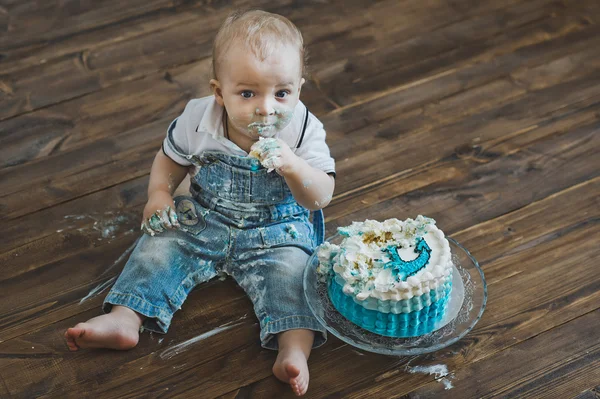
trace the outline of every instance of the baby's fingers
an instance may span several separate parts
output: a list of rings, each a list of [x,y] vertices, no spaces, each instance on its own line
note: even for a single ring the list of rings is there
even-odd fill
[[[167,206],[167,210],[168,218],[172,226],[179,229],[180,225],[178,220],[178,216],[174,209],[173,209],[169,206]]]
[[[157,211],[156,214],[160,217],[160,221],[163,228],[166,229],[171,229],[175,226],[172,226],[171,221],[169,217],[168,211],[170,207],[166,207],[161,212]]]
[[[263,152],[261,159],[261,164],[266,168],[271,170],[273,169],[277,169],[281,166],[283,161],[282,160],[281,153],[277,151],[268,151],[264,153]]]
[[[156,233],[152,229],[149,224],[149,220],[147,219],[143,221],[140,228],[142,232],[151,236],[154,236]]]
[[[170,206],[166,206],[162,211],[155,213],[160,216],[160,220],[164,229],[172,229],[180,227],[177,214]]]
[[[160,215],[161,211],[158,210],[148,218],[148,223],[150,227],[155,233],[160,233],[167,229],[165,228],[164,224]]]
[[[143,232],[152,236],[158,233],[171,229],[180,227],[180,226],[176,212],[169,206],[167,206],[162,210],[158,210],[142,223],[141,228]]]

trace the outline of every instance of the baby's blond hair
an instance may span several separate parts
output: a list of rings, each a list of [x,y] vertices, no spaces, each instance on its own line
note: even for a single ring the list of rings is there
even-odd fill
[[[301,74],[305,75],[305,50],[302,36],[300,31],[293,23],[283,16],[259,10],[250,10],[248,11],[237,11],[229,15],[220,28],[216,36],[213,46],[213,54],[212,69],[214,78],[218,79],[217,71],[218,71],[225,53],[232,44],[239,40],[262,61],[267,58],[282,45],[290,45],[298,47],[301,66]]]

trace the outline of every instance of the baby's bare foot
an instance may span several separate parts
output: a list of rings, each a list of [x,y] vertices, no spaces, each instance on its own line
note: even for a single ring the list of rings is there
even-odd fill
[[[131,349],[137,345],[139,338],[139,328],[141,324],[141,318],[134,312],[127,308],[130,313],[123,311],[117,311],[113,310],[111,313],[96,317],[91,319],[86,322],[77,324],[75,327],[67,329],[64,335],[68,346],[71,351],[76,351],[81,348],[106,348],[122,350]]]
[[[307,363],[307,359],[303,351],[299,349],[288,350],[280,351],[273,367],[273,372],[276,377],[282,381],[290,385],[294,393],[298,396],[304,395],[307,391],[309,380],[309,373]]]

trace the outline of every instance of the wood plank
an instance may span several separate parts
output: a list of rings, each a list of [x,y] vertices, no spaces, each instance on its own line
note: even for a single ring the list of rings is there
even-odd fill
[[[570,302],[570,301],[569,300],[569,302]]]
[[[35,168],[39,170],[45,166],[51,171],[55,170],[52,178],[36,182],[34,178],[30,180],[30,184],[26,187],[19,187],[11,194],[3,196],[0,200],[0,209],[5,210],[4,220],[16,218],[78,197],[82,194],[89,194],[117,184],[148,175],[153,160],[164,138],[164,122],[155,124],[152,128],[140,128],[136,134],[125,136],[133,142],[139,142],[138,146],[131,147],[127,140],[109,138],[90,145],[86,148],[72,151],[31,166],[30,170]],[[73,163],[79,167],[64,169],[64,165]],[[38,201],[28,201],[29,198],[38,198]],[[58,172],[62,166],[64,172]],[[20,174],[22,179],[27,174]],[[146,135],[148,140],[142,141]],[[6,191],[11,189],[10,183]]]
[[[101,232],[93,228],[97,220],[101,226],[110,225],[123,227],[115,231],[117,238],[122,239],[122,234],[133,228],[137,231],[143,204],[147,201],[147,195],[148,175],[116,186],[111,187],[57,206],[25,216],[12,223],[6,223],[6,229],[2,231],[3,237],[10,237],[10,240],[0,240],[0,252],[7,255],[16,258],[24,254],[31,254],[30,250],[36,250],[49,256],[48,248],[44,246],[43,250],[34,243],[37,240],[64,232],[63,237],[58,236],[56,240],[48,242],[48,246],[60,245],[63,240],[75,241],[79,240],[86,241],[88,236],[92,241],[100,241],[105,240]],[[116,218],[120,215],[126,216],[124,223]],[[15,259],[16,264],[25,267],[27,263],[20,263]],[[30,247],[18,248],[32,242]],[[50,222],[40,224],[40,220]],[[19,248],[14,251],[9,250]]]
[[[591,381],[598,381],[600,377],[600,369],[597,365],[600,360],[600,344],[588,338],[593,336],[600,320],[600,310],[596,310],[507,349],[492,357],[457,370],[453,373],[452,390],[445,392],[443,385],[436,383],[427,385],[411,393],[411,395],[429,395],[444,394],[449,397],[463,398],[467,395],[474,394],[483,399],[497,396],[525,398],[529,397],[540,398],[551,398],[566,397],[589,386]],[[498,374],[498,367],[509,363],[511,367],[502,367],[502,372]],[[361,397],[356,394],[348,397]]]
[[[144,79],[130,82],[122,86],[106,89],[92,96],[85,96],[74,101],[61,104],[0,123],[1,143],[4,148],[2,152],[3,166],[14,165],[39,157],[46,157],[67,149],[73,149],[80,145],[88,144],[102,137],[108,137],[140,127],[161,119],[174,119],[183,109],[191,97],[189,93],[160,76],[153,79]],[[208,95],[208,88],[203,87],[203,93]],[[1,173],[12,173],[7,171],[2,168]],[[168,124],[162,130],[167,130]]]
[[[421,131],[409,125],[404,132],[400,119],[387,121],[377,128],[375,133],[369,128],[353,133],[344,143],[331,145],[332,152],[337,160],[336,169],[339,176],[352,175],[353,180],[338,180],[336,187],[337,193],[351,192],[362,186],[387,179],[392,174],[402,173],[423,164],[450,156],[463,146],[471,146],[486,142],[493,142],[509,135],[518,135],[523,134],[548,120],[572,113],[577,109],[598,102],[595,85],[600,82],[591,77],[527,94],[517,100],[498,108],[483,112],[448,125],[436,127],[429,131],[427,126]],[[381,132],[386,133],[367,144],[366,139],[377,135]],[[551,101],[547,95],[558,96],[566,101]],[[577,93],[564,93],[571,88],[577,88]],[[403,116],[397,119],[411,118]],[[455,138],[460,136],[460,143]],[[368,147],[368,151],[361,150]]]
[[[28,67],[13,70],[2,77],[5,96],[0,113],[0,119],[4,119],[50,105],[61,101],[65,101],[109,87],[121,82],[139,79],[149,75],[164,75],[166,69],[179,65],[199,62],[204,64],[212,53],[212,42],[217,30],[231,9],[220,9],[215,12],[207,12],[201,8],[191,9],[191,13],[168,17],[171,21],[158,23],[159,29],[143,20],[140,29],[150,29],[141,34],[140,30],[128,26],[124,29],[135,33],[124,36],[117,36],[109,43],[101,36],[94,41],[100,40],[104,44],[84,48],[78,51],[66,53],[61,57],[52,57]],[[325,7],[307,3],[307,7],[295,11],[304,15],[306,26],[299,25],[309,31],[316,29],[322,35],[336,34],[357,27],[357,21],[347,18],[338,19],[337,23],[328,23],[327,10],[332,10],[339,6],[332,4]],[[272,2],[262,1],[253,5],[268,11],[277,11]],[[197,12],[204,12],[203,24],[193,23],[192,19],[197,17]],[[169,14],[168,9],[150,15],[155,18],[159,17],[164,13]],[[278,8],[286,8],[286,4],[277,4]],[[354,10],[360,5],[352,2]],[[354,18],[358,19],[358,14],[354,13]],[[209,5],[203,8],[213,8]],[[116,31],[114,25],[111,30]]]
[[[471,251],[482,266],[505,257],[515,255],[532,247],[555,239],[565,233],[589,223],[596,223],[599,216],[598,205],[600,200],[597,195],[600,189],[600,178],[594,178],[533,203],[506,214],[480,224],[474,225],[451,236]],[[543,220],[543,230],[537,223]],[[579,212],[572,212],[575,208]]]
[[[7,73],[21,70],[33,66],[50,62],[58,58],[79,53],[88,54],[98,49],[103,49],[116,43],[140,40],[141,36],[162,36],[165,30],[171,30],[176,26],[188,25],[198,21],[200,13],[204,25],[212,25],[212,37],[221,23],[232,10],[243,8],[245,3],[241,1],[230,1],[228,5],[203,2],[180,2],[176,5],[172,2],[154,2],[154,9],[148,12],[134,3],[126,5],[132,7],[124,14],[119,12],[119,17],[126,15],[124,19],[107,18],[110,23],[103,23],[99,20],[89,20],[81,21],[89,26],[67,26],[72,31],[66,35],[59,36],[52,31],[57,36],[48,41],[48,32],[42,31],[45,36],[34,39],[30,36],[28,40],[37,40],[42,44],[27,46],[14,46],[9,49],[2,49],[3,72]],[[255,1],[252,7],[285,15],[302,29],[305,43],[310,44],[330,35],[340,34],[350,27],[354,29],[361,26],[357,21],[349,21],[353,18],[358,20],[356,11],[365,6],[359,2],[344,2],[345,7],[341,9],[334,1],[326,4],[310,3],[302,3],[293,8],[289,7],[292,2],[274,2]],[[74,17],[62,7],[50,6],[55,18],[62,18],[70,21]],[[40,17],[46,10],[34,9],[17,18],[29,21]],[[88,10],[98,13],[105,12],[105,17],[114,10],[104,10],[95,6]],[[335,18],[329,11],[335,7],[339,12]],[[334,30],[324,33],[321,29]],[[29,28],[27,34],[35,34]],[[63,20],[56,24],[67,23]],[[160,58],[160,53],[155,54]]]
[[[166,9],[173,8],[173,2],[162,0],[121,2],[113,0],[109,0],[100,5],[71,1],[67,1],[57,4],[53,2],[45,3],[40,3],[36,1],[23,1],[8,5],[4,2],[4,10],[9,18],[8,31],[12,34],[0,37],[0,49],[5,52],[10,49],[35,47],[43,44],[47,41],[55,40],[65,36],[69,36],[79,32],[113,24],[117,21],[133,19],[142,15]]]
[[[32,241],[16,249],[7,251],[0,254],[0,262],[5,266],[0,281],[34,270],[42,264],[47,264],[67,257],[77,252],[90,250],[115,241],[128,241],[139,235],[139,223],[141,219],[141,211],[131,212],[127,211],[116,214],[110,211],[100,214],[67,215],[63,228],[56,230],[57,226],[47,225],[47,235],[40,238],[31,237]],[[13,241],[9,245],[16,245]],[[68,224],[70,220],[74,224]]]
[[[525,13],[512,15],[508,9],[504,17],[491,15],[482,20],[476,19],[458,22],[447,31],[433,32],[421,37],[417,40],[410,40],[394,44],[390,47],[384,46],[375,51],[364,54],[351,51],[345,53],[346,59],[338,63],[338,68],[330,68],[314,75],[325,93],[337,103],[343,106],[383,93],[395,87],[462,66],[486,60],[555,38],[585,30],[590,24],[586,17],[577,15],[569,9],[563,9],[553,17],[540,19],[539,9],[534,7],[531,14]],[[503,25],[509,21],[515,21],[517,26],[510,26],[505,29]],[[476,30],[484,32],[482,36],[469,34]],[[556,6],[551,5],[548,13],[556,13]],[[533,16],[531,20],[525,19],[529,15]],[[491,29],[490,35],[486,34]]]
[[[500,158],[484,153],[475,160],[463,160],[451,162],[457,172],[451,180],[432,184],[395,198],[387,199],[374,206],[351,213],[338,218],[328,213],[327,233],[333,234],[338,226],[348,225],[354,220],[363,220],[375,215],[381,220],[394,217],[402,219],[419,213],[433,217],[444,231],[451,233],[501,215],[553,194],[566,188],[598,176],[598,166],[594,151],[598,151],[598,125],[594,124],[577,128],[572,132],[524,148],[520,151]],[[570,175],[561,175],[562,170],[570,170]],[[399,192],[404,182],[399,181]],[[552,179],[552,185],[547,184],[548,179]],[[418,175],[414,175],[411,179],[418,179]]]
[[[187,99],[209,94],[207,87],[197,85],[200,76],[208,80],[209,62],[203,61],[191,67],[185,66],[163,76],[158,76],[156,81],[145,80],[128,84],[120,90],[104,90],[102,95],[81,98],[73,104],[69,102],[50,109],[0,123],[2,135],[0,158],[5,159],[4,165],[15,165],[37,157],[53,154],[80,144],[83,140],[90,141],[102,134],[112,131],[122,132],[153,120],[155,115],[175,117],[177,113],[173,110],[182,108]],[[389,102],[375,101],[361,113],[350,110],[334,117],[324,119],[331,140],[343,135],[337,131],[355,129],[364,126],[364,121],[380,121],[390,114],[395,115],[402,110],[408,101],[413,104],[419,100],[432,99],[440,95],[447,95],[480,83],[489,73],[510,73],[515,64],[514,55],[504,56],[504,60],[477,64],[455,74],[445,75],[410,90],[401,90],[392,95]],[[313,87],[308,86],[303,99],[314,112],[331,110],[330,105]],[[563,45],[554,54],[561,54],[576,49],[571,40],[567,46]],[[184,93],[168,82],[176,82],[187,89]],[[531,50],[525,54],[541,55]],[[27,125],[27,135],[20,134]],[[356,120],[356,115],[369,114]],[[519,62],[525,62],[527,58],[520,57]],[[153,91],[144,95],[150,86]],[[161,92],[157,97],[155,90]],[[103,105],[97,106],[98,100]]]
[[[14,301],[8,299],[4,301],[0,307],[0,313],[2,317],[0,324],[0,339],[5,340],[22,334],[42,323],[47,323],[47,319],[54,321],[59,320],[77,311],[78,307],[82,305],[80,312],[87,310],[92,306],[96,307],[101,306],[97,301],[79,302],[97,287],[109,287],[103,283],[114,283],[114,277],[120,273],[132,249],[127,250],[138,238],[129,236],[122,240],[83,252],[79,252],[64,259],[48,263],[43,267],[39,267],[4,279],[0,284],[7,296],[11,294]],[[103,298],[108,290],[101,294]]]
[[[466,174],[471,165],[484,164],[504,155],[509,155],[536,142],[557,134],[563,134],[570,130],[585,126],[593,130],[598,120],[598,104],[593,104],[587,108],[579,104],[578,111],[563,110],[562,116],[556,115],[548,121],[542,121],[532,126],[517,130],[512,134],[506,134],[506,130],[499,129],[502,134],[498,139],[483,143],[480,136],[476,136],[471,139],[471,143],[457,146],[453,143],[454,153],[440,159],[435,159],[420,165],[418,161],[414,167],[402,169],[395,173],[357,189],[336,194],[331,204],[325,209],[326,221],[331,221],[364,208],[388,201],[417,189],[423,188],[437,182],[451,181]],[[414,154],[418,153],[420,146],[416,144],[405,153],[410,154],[412,149]],[[469,166],[459,167],[465,159],[470,159]],[[332,235],[335,231],[336,226],[332,225],[327,228]],[[480,130],[487,134],[486,129]]]
[[[66,351],[63,335],[64,331],[81,319],[85,320],[98,314],[96,309],[68,318],[39,332],[0,343],[0,356],[4,359],[0,364],[0,371],[12,395],[24,394],[39,396],[56,391],[67,397],[117,388],[132,389],[132,379],[145,383],[150,375],[155,383],[173,373],[178,374],[182,372],[182,365],[188,364],[192,367],[208,363],[225,353],[246,346],[254,339],[258,340],[258,326],[254,321],[250,302],[244,297],[234,301],[223,302],[221,293],[222,283],[217,290],[214,284],[205,290],[194,291],[182,310],[177,313],[178,319],[166,335],[142,333],[140,342],[136,348],[126,351],[96,350],[97,356],[88,356],[85,351],[73,353]],[[220,327],[228,323],[233,327],[203,340],[186,342]],[[203,291],[208,295],[217,295],[216,301],[210,301],[210,307],[205,310],[208,301],[197,300]],[[179,350],[168,350],[181,343]],[[95,376],[95,380],[87,380],[90,374]],[[123,387],[118,381],[129,381]],[[111,383],[98,385],[99,380]],[[198,356],[197,352],[201,347],[202,355]],[[23,375],[28,377],[24,385]],[[99,363],[98,356],[104,359]],[[195,315],[190,318],[190,312]]]
[[[584,388],[599,377],[598,368],[594,365],[599,359],[599,349],[598,344],[589,340],[583,333],[593,334],[594,328],[593,324],[598,322],[600,311],[596,310],[578,318],[512,346],[485,360],[457,368],[448,367],[450,374],[445,378],[453,387],[449,390],[445,390],[445,384],[435,380],[424,385],[425,380],[432,380],[431,376],[426,377],[419,374],[408,374],[405,369],[401,369],[392,378],[400,389],[393,390],[392,381],[384,380],[384,384],[371,384],[370,388],[365,387],[359,391],[351,391],[352,387],[335,394],[354,399],[391,395],[414,397],[435,397],[462,398],[474,396],[478,398],[503,397],[519,397],[552,398],[565,397]],[[544,375],[560,374],[561,387],[551,383],[545,386]],[[414,386],[422,385],[420,388],[407,392],[405,387],[410,384]],[[434,362],[428,361],[428,365],[439,363],[441,358]],[[571,371],[570,380],[564,381]],[[420,383],[414,382],[421,379]],[[502,371],[498,372],[500,366]]]
[[[564,57],[563,64],[569,64],[568,59],[578,52],[587,52],[598,47],[590,30],[574,33],[551,40],[528,46],[516,51],[503,54],[442,72],[407,84],[333,111],[324,120],[327,127],[329,140],[340,140],[345,138],[347,134],[365,127],[371,124],[380,123],[397,116],[411,111],[418,115],[424,112],[420,109],[430,102],[440,99],[444,101],[446,97],[460,98],[462,91],[467,92],[477,90],[480,85],[485,86],[508,75],[517,74],[512,77],[516,83],[526,70],[531,70],[532,75],[545,64]],[[469,111],[463,106],[461,112]],[[470,104],[477,109],[477,104]]]
[[[199,17],[185,7],[192,4],[188,3],[179,6],[176,13],[171,12],[161,13],[160,9],[121,20],[111,19],[108,24],[101,25],[94,21],[84,21],[93,25],[56,38],[51,41],[29,36],[29,40],[38,40],[38,44],[1,49],[2,53],[2,74],[8,74],[48,62],[72,54],[82,53],[87,50],[103,46],[116,41],[131,39],[141,35],[150,34],[154,31],[161,30],[178,23],[187,23]],[[31,14],[37,13],[35,9],[29,10],[30,14],[20,16],[23,25],[40,17]],[[127,4],[133,8],[132,12],[143,10],[134,1]],[[53,10],[56,14],[62,11],[54,5]],[[163,5],[167,7],[173,3],[165,1]],[[52,31],[48,30],[43,32],[47,36]],[[31,28],[27,34],[33,34]],[[49,23],[48,19],[44,23]]]
[[[44,283],[46,296],[40,292],[40,286],[29,288],[23,287],[24,283],[17,278],[9,280],[13,284],[20,284],[21,290],[19,296],[26,299],[16,304],[11,308],[3,305],[0,311],[3,318],[0,328],[0,340],[5,341],[18,338],[31,331],[47,328],[57,322],[69,318],[74,321],[73,325],[101,314],[102,302],[122,269],[128,257],[128,253],[115,251],[114,245],[103,248],[109,254],[98,257],[98,251],[90,251],[86,254],[78,254],[60,262],[52,263],[43,268],[40,274],[49,279]],[[225,283],[218,281],[205,284],[197,289],[211,296],[212,290],[217,289],[220,294],[210,298],[212,303],[201,306],[200,313],[177,315],[180,323],[185,324],[191,318],[199,317],[204,318],[203,313],[215,308],[232,306],[231,303],[240,300],[248,301],[246,295],[233,281],[229,280]],[[60,271],[66,269],[65,265],[67,262],[71,271],[78,260],[84,269],[66,278],[60,279]],[[96,256],[92,265],[88,257],[92,255]],[[193,297],[189,297],[186,303],[191,302]],[[32,281],[40,282],[28,275]],[[216,284],[218,288],[209,288]],[[3,282],[2,286],[10,286]],[[120,258],[118,263],[113,263]]]
[[[205,96],[211,94],[208,85],[210,69],[210,59],[192,67],[186,66],[163,74],[105,89],[99,92],[28,114],[0,122],[0,167],[15,166],[29,161],[54,155],[66,150],[72,150],[104,137],[111,137],[164,119],[169,121],[161,128],[165,132],[171,120],[178,116],[190,99]],[[311,110],[324,112],[332,107],[314,87],[307,86],[303,93],[303,100]]]
[[[206,24],[174,23],[152,35],[137,35],[128,39],[121,37],[103,47],[71,52],[60,58],[48,60],[29,68],[21,68],[13,72],[5,79],[4,86],[7,93],[2,119],[49,105],[49,99],[58,100],[65,100],[108,87],[120,81],[136,79],[174,65],[184,64],[201,60],[210,56],[211,39],[224,15],[212,14]],[[340,18],[339,22],[323,21],[323,17],[307,18],[314,22],[305,26],[299,25],[301,29],[320,32],[324,29],[333,29],[319,34],[322,36],[337,35],[359,25],[360,22],[350,19],[350,15],[357,15],[352,8],[348,13],[348,18]],[[492,27],[496,30],[486,33],[491,34],[505,27],[497,21],[518,19],[529,14],[518,9],[503,17],[493,16],[486,23],[478,22],[480,34],[487,27]],[[441,17],[440,21],[445,21],[448,16],[430,12],[431,8],[418,6],[419,16]],[[206,37],[201,46],[195,42],[196,52],[190,52],[186,37]],[[320,7],[309,11],[318,15],[328,15]],[[536,7],[529,5],[524,10],[538,12]],[[458,20],[456,13],[450,9],[443,12],[454,14],[452,18]],[[413,22],[411,26],[416,24],[422,32],[424,26]],[[371,48],[371,43],[364,43],[362,47]],[[373,21],[382,21],[376,13]],[[441,44],[445,41],[436,39],[433,43]],[[451,33],[446,36],[457,37],[456,33]],[[317,53],[310,45],[309,51]],[[391,32],[379,29],[375,32]],[[368,34],[374,34],[372,27]],[[351,51],[356,51],[356,47],[352,46]],[[189,28],[191,32],[181,32]],[[548,2],[539,0],[542,5]],[[550,9],[543,12],[549,14]],[[299,10],[305,13],[309,10]],[[155,38],[160,35],[160,41]]]

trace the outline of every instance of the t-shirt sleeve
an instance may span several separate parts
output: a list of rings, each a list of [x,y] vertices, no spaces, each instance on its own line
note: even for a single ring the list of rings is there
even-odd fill
[[[186,106],[182,114],[171,123],[167,131],[167,134],[163,142],[162,149],[165,155],[172,159],[176,163],[183,166],[189,166],[191,163],[186,156],[191,153],[190,142],[188,135],[189,134],[188,129],[193,108],[191,100]]]
[[[335,161],[330,155],[330,151],[326,141],[326,132],[321,122],[310,112],[305,130],[295,154],[303,159],[313,167],[335,176]]]

